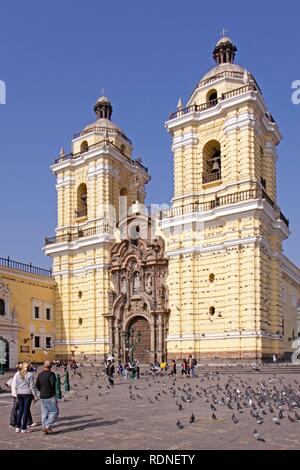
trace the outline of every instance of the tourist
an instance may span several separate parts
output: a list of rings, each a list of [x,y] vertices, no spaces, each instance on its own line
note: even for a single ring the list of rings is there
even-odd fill
[[[177,360],[173,359],[171,365],[171,369],[170,374],[171,376],[175,375],[176,377],[176,361]]]
[[[124,368],[120,359],[118,362],[117,368],[117,372],[120,377],[122,377],[124,374]]]
[[[109,385],[114,386],[114,376],[115,368],[113,363],[111,359],[108,359],[108,363],[107,365],[106,372],[108,379]]]
[[[41,407],[42,426],[42,430],[45,434],[49,434],[53,433],[52,427],[55,421],[58,416],[59,412],[56,396],[56,381],[57,379],[55,373],[51,371],[52,365],[50,361],[44,361],[43,371],[39,373],[38,378],[37,376],[36,386],[40,393]]]
[[[23,362],[21,368],[21,369],[17,372],[14,385],[18,403],[17,422],[16,432],[24,433],[28,432],[27,425],[28,427],[28,419],[32,400],[35,402],[37,399],[37,391],[36,387],[34,383],[33,373],[28,371],[30,364]]]
[[[139,379],[140,377],[140,369],[139,362],[138,360],[134,360],[134,375],[136,379]]]
[[[182,360],[181,369],[181,373],[182,377],[183,375],[187,376],[188,371],[188,367],[187,360],[185,359]]]
[[[189,377],[191,373],[192,374],[192,378],[195,378],[195,367],[197,364],[197,360],[190,355],[189,354],[188,365],[188,371]]]
[[[129,361],[126,361],[124,367],[124,376],[126,380],[128,379],[128,375],[131,369],[131,366]]]
[[[13,398],[13,402],[11,411],[10,416],[10,422],[9,426],[12,427],[16,427],[17,425],[17,421],[18,403],[16,389],[16,377],[19,371],[22,367],[23,362],[20,362],[17,367],[17,371],[13,377],[6,383],[7,386],[11,388],[11,394]],[[29,427],[32,427],[37,426],[37,423],[34,423],[32,419],[31,411],[29,410],[27,423]]]

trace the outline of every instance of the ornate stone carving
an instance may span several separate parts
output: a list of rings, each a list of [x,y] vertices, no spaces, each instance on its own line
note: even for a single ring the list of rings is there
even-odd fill
[[[116,294],[111,288],[108,292],[108,301],[110,311],[113,305],[114,300],[116,296]]]
[[[127,282],[125,277],[123,277],[121,283],[121,289],[120,293],[124,295],[126,295],[127,291]]]
[[[144,312],[147,310],[147,306],[143,305],[145,304],[143,300],[141,299],[132,299],[130,303],[130,314],[133,315],[138,315]]]
[[[165,327],[165,322],[169,312],[167,290],[165,286],[168,262],[164,255],[164,242],[162,238],[158,237],[152,241],[147,241],[143,239],[133,240],[126,239],[114,245],[111,251],[111,261],[110,270],[111,278],[114,288],[114,296],[110,293],[111,298],[118,299],[123,296],[125,301],[123,304],[119,301],[110,302],[110,315],[111,319],[110,330],[110,340],[111,350],[115,350],[118,355],[122,357],[126,354],[124,343],[117,331],[124,331],[135,317],[143,316],[147,318],[150,330],[152,361],[161,356],[166,347],[165,341],[166,335],[164,331]]]
[[[133,293],[135,294],[140,292],[141,288],[141,282],[140,275],[137,271],[134,275],[133,282]]]
[[[148,274],[147,276],[146,287],[146,291],[150,296],[152,293],[152,274]]]
[[[111,252],[111,268],[110,266],[111,277],[116,295],[128,295],[127,303],[130,303],[132,296],[143,293],[150,298],[151,305],[159,305],[160,310],[164,309],[167,310],[167,297],[165,291],[165,284],[168,262],[164,255],[164,241],[160,236],[151,241],[140,239],[134,242],[127,239],[115,244]]]

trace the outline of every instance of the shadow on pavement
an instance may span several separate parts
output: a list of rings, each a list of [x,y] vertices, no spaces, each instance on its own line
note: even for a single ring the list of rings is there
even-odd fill
[[[123,419],[119,419],[108,421],[99,421],[99,419],[95,420],[94,420],[86,422],[86,424],[81,424],[80,426],[72,427],[66,429],[54,431],[53,435],[58,435],[67,433],[75,431],[80,431],[84,430],[88,428],[99,427],[104,426],[108,426],[116,424],[121,421],[123,421]]]

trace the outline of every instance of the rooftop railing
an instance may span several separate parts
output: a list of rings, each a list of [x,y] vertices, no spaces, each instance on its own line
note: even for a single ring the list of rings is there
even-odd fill
[[[52,277],[52,270],[50,269],[46,269],[37,267],[32,265],[32,263],[27,264],[12,260],[8,257],[9,258],[0,258],[0,266],[1,266],[24,272],[41,276]]]
[[[115,149],[125,157],[130,164],[134,166],[138,166],[144,170],[146,172],[148,172],[148,168],[143,165],[142,163],[137,160],[134,160],[130,158],[117,146],[114,143],[107,140],[103,140],[103,141],[90,145],[87,150],[73,154],[74,153],[69,153],[61,156],[55,159],[55,164],[70,160],[74,160],[81,157],[81,155],[86,154],[88,151],[103,147],[106,145],[108,145]]]
[[[169,120],[171,120],[193,112],[200,112],[211,108],[215,106],[220,102],[251,91],[257,91],[257,87],[253,84],[248,84],[243,86],[225,93],[224,93],[218,98],[212,101],[208,101],[199,105],[194,104],[185,108],[179,109],[178,111],[174,112],[169,115]]]
[[[93,227],[85,229],[79,229],[76,231],[72,232],[70,231],[64,234],[48,238],[47,236],[45,239],[45,246],[53,244],[60,243],[71,242],[79,240],[79,239],[100,234],[108,234],[109,232],[109,228],[108,224],[104,224],[106,225],[95,227]]]
[[[132,141],[122,132],[119,129],[106,127],[97,126],[93,126],[91,127],[80,132],[81,133],[74,134],[74,139],[85,135],[92,132],[104,132],[109,131],[109,133],[115,134],[120,136],[131,145],[132,143]]]
[[[170,208],[160,212],[160,220],[181,216],[185,214],[195,213],[202,212],[206,212],[217,208],[222,206],[229,205],[253,199],[265,199],[271,206],[277,214],[277,218],[283,221],[288,228],[289,226],[289,221],[280,210],[274,201],[269,197],[265,191],[260,188],[255,188],[235,193],[217,197],[213,200],[201,203],[200,202],[196,202],[181,206]]]

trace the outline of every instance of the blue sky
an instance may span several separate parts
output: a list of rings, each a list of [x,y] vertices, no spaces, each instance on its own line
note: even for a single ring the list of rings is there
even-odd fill
[[[0,105],[0,195],[2,220],[0,226],[0,256],[30,262],[42,266],[50,266],[51,260],[43,255],[42,248],[45,235],[53,235],[56,224],[55,180],[49,169],[62,144],[69,151],[72,136],[94,119],[93,106],[102,89],[106,89],[114,107],[113,118],[134,142],[134,155],[142,154],[143,161],[150,169],[152,180],[148,186],[147,203],[170,202],[173,190],[173,171],[169,137],[163,125],[169,113],[175,110],[179,96],[185,101],[202,75],[214,65],[211,53],[223,27],[229,28],[229,35],[238,47],[236,61],[253,73],[261,87],[269,109],[278,123],[284,138],[278,150],[278,201],[285,215],[291,219],[292,237],[285,244],[285,253],[300,265],[299,175],[300,105],[296,106],[291,103],[291,83],[300,78],[299,31],[300,3],[295,1],[277,3],[253,0],[244,6],[240,1],[217,1],[211,2],[167,0],[122,0],[108,1],[96,0],[6,1],[0,0],[0,79],[7,83],[7,105]]]

